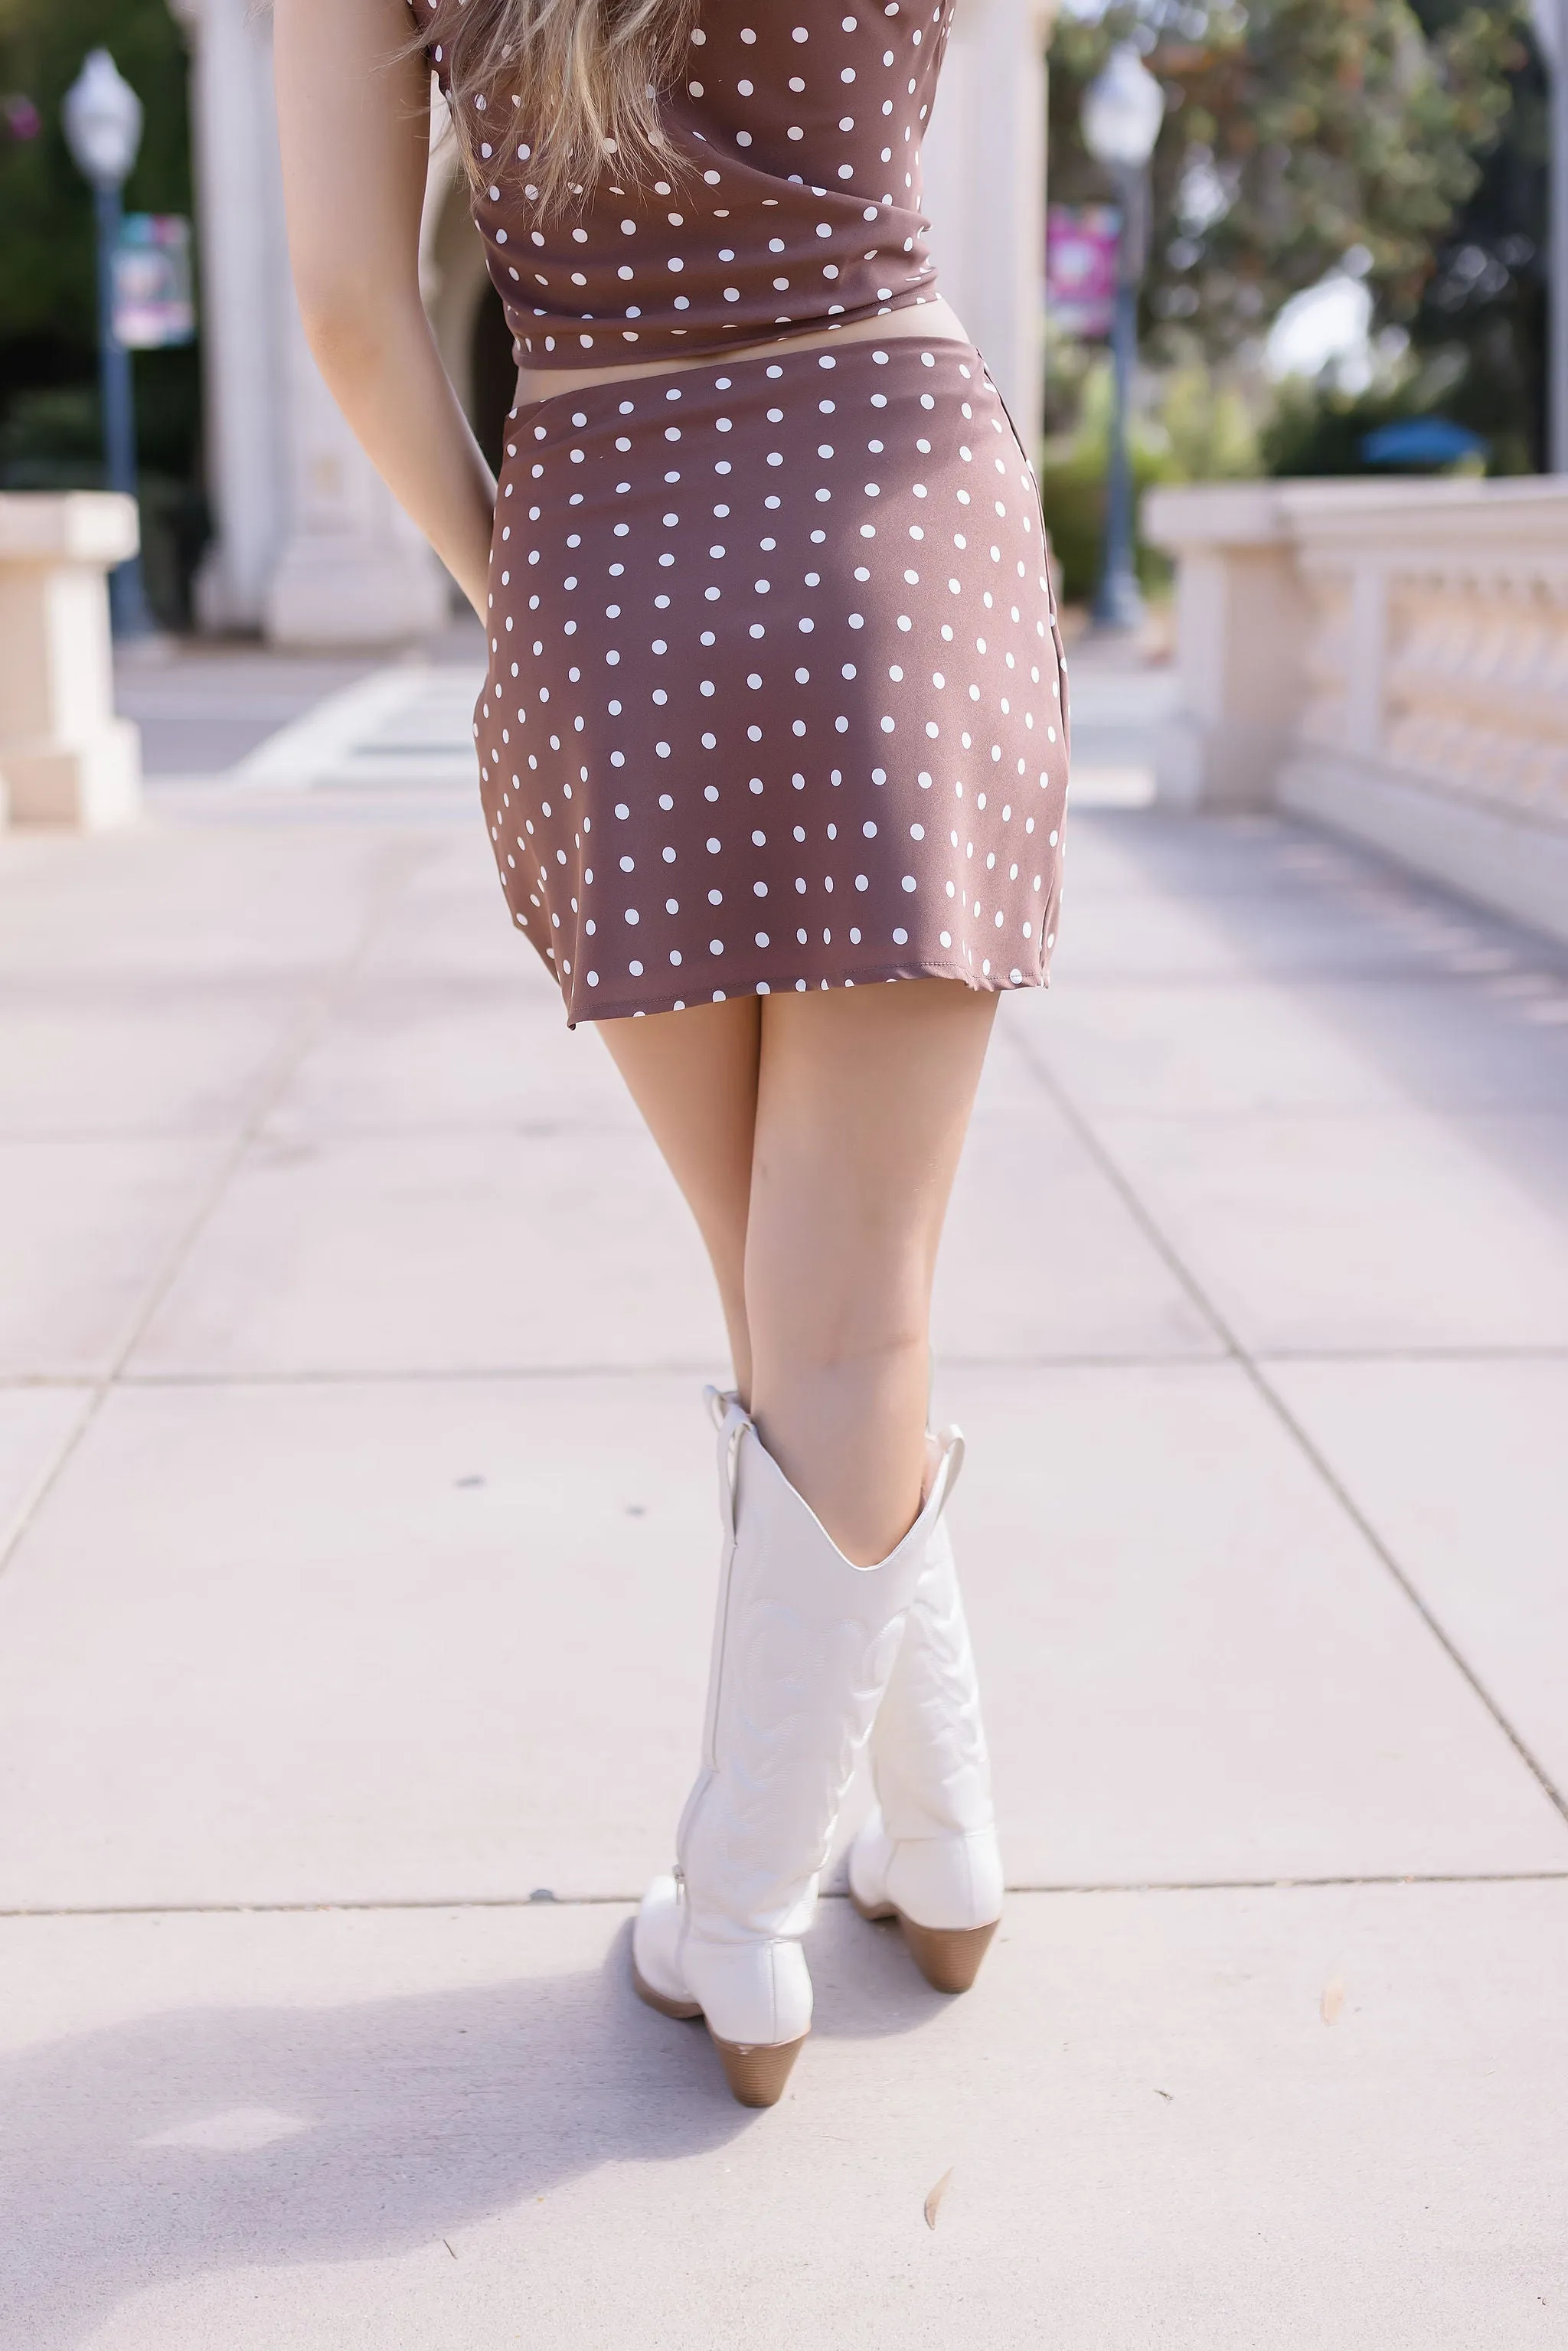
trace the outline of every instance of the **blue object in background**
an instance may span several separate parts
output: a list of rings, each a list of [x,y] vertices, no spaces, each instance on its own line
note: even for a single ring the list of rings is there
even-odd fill
[[[1472,456],[1487,457],[1490,444],[1477,434],[1449,420],[1433,415],[1396,422],[1368,434],[1360,444],[1360,455],[1369,464],[1422,467],[1445,465]]]

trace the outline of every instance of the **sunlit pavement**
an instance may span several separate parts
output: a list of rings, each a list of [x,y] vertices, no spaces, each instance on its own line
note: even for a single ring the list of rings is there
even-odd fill
[[[131,681],[166,778],[133,834],[0,839],[0,2342],[24,2351],[476,2351],[1050,2346],[1064,2351],[1556,2351],[1568,2327],[1568,956],[1271,818],[1185,823],[1136,806],[1163,681],[1087,662],[1058,984],[1005,1002],[944,1264],[938,1405],[971,1439],[956,1518],[989,1708],[1013,1898],[977,1991],[955,2002],[926,1991],[896,1942],[830,1898],[811,1944],[819,2022],[779,2109],[743,2115],[699,2032],[642,2010],[627,1983],[628,1906],[668,1847],[695,1755],[716,1546],[703,1381],[722,1361],[698,1248],[591,1029],[576,1032],[505,916],[465,762],[462,667],[289,672],[227,655]]]

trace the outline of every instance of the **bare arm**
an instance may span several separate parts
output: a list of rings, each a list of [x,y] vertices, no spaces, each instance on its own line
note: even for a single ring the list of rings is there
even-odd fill
[[[495,486],[439,359],[418,286],[418,240],[427,168],[429,72],[419,55],[399,58],[413,28],[402,0],[275,0],[276,76],[290,256],[306,334],[323,376],[378,471],[484,618]]]

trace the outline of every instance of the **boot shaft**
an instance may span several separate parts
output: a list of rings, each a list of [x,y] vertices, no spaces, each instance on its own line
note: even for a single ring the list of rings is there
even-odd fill
[[[973,1655],[948,1530],[944,1522],[934,1531],[926,1563],[905,1618],[899,1651],[875,1725],[873,1750],[878,1799],[889,1834],[898,1841],[964,1834],[989,1825],[993,1817],[988,1759]]]
[[[677,1850],[695,1922],[721,1938],[800,1934],[810,1920],[820,1875],[855,1762],[871,1732],[950,1487],[948,1456],[939,1462],[917,1521],[885,1561],[863,1569],[847,1560],[764,1447],[753,1423],[730,1398],[719,1426],[720,1497],[725,1535],[710,1683],[704,1768],[683,1815]]]

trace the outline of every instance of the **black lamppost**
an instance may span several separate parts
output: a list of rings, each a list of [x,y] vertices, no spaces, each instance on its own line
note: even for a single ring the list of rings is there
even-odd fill
[[[1135,571],[1133,487],[1129,444],[1130,395],[1136,358],[1138,291],[1146,264],[1149,230],[1149,164],[1163,117],[1164,93],[1131,43],[1118,45],[1082,100],[1081,125],[1085,146],[1114,180],[1122,215],[1112,341],[1113,390],[1110,440],[1105,532],[1102,572],[1091,611],[1097,626],[1130,632],[1142,624],[1144,606]]]
[[[96,208],[99,360],[108,487],[133,497],[138,494],[131,354],[115,331],[115,260],[120,242],[122,188],[136,161],[141,134],[142,107],[136,94],[120,74],[107,49],[91,51],[63,104],[64,130],[74,161],[93,187]],[[114,633],[123,638],[145,635],[155,627],[145,596],[139,557],[131,557],[114,569],[109,581]]]

